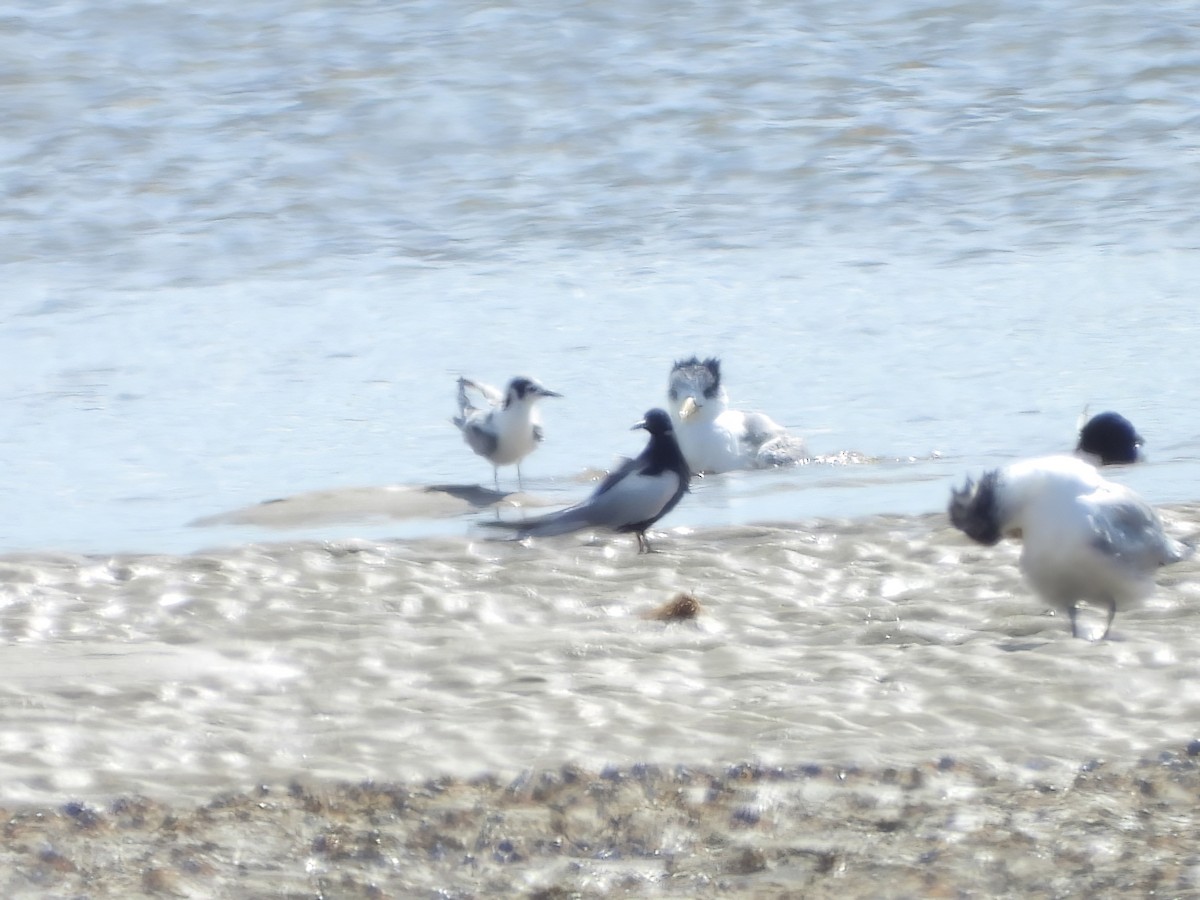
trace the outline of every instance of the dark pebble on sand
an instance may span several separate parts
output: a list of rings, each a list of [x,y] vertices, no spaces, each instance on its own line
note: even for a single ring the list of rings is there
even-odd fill
[[[511,840],[505,839],[497,843],[493,858],[498,862],[507,864],[520,861],[522,857]]]
[[[79,827],[88,829],[93,828],[101,823],[101,818],[96,812],[85,805],[77,802],[69,802],[63,808],[64,814],[73,819]]]
[[[576,766],[568,764],[562,767],[561,772],[562,780],[564,784],[573,784],[579,780],[583,775],[582,771]]]
[[[726,870],[729,874],[740,875],[750,875],[764,870],[767,866],[766,855],[759,848],[747,848],[730,863]]]
[[[733,824],[744,826],[753,826],[758,824],[761,819],[761,815],[758,809],[748,806],[742,806],[735,809],[732,813],[731,817]]]

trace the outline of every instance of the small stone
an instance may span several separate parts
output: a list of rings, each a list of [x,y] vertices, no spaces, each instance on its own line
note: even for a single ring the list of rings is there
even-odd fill
[[[504,839],[497,843],[495,850],[492,857],[498,862],[507,864],[520,861],[522,857],[511,840]]]
[[[739,806],[733,812],[731,817],[734,825],[749,826],[757,825],[761,819],[761,813],[757,808],[750,806]]]
[[[77,802],[69,802],[63,808],[64,814],[73,819],[80,828],[92,829],[101,823],[101,818],[98,813],[85,805]]]
[[[747,875],[762,871],[767,868],[767,861],[764,852],[757,848],[746,848],[732,860],[726,870],[729,874],[738,875]]]
[[[174,894],[178,886],[176,876],[170,871],[160,867],[150,867],[143,870],[141,881],[143,890],[151,894]]]

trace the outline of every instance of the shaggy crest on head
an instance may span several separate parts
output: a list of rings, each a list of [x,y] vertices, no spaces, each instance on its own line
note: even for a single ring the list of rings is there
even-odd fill
[[[1086,422],[1080,429],[1077,451],[1098,458],[1100,465],[1128,464],[1138,461],[1140,447],[1145,443],[1130,421],[1116,412],[1108,411],[1097,414]]]
[[[707,399],[716,399],[722,390],[720,366],[720,359],[713,357],[701,360],[696,355],[686,359],[675,362],[669,379],[669,398],[673,401],[678,401],[681,395],[687,393],[700,393]]]
[[[977,483],[968,478],[961,489],[952,489],[949,514],[952,524],[976,542],[988,546],[996,545],[1004,537],[997,495],[997,483],[1001,474],[996,470],[986,472]]]
[[[693,356],[675,362],[668,378],[668,410],[682,451],[694,474],[715,474],[737,469],[764,468],[796,463],[808,456],[803,440],[788,434],[786,430],[764,414],[729,409],[727,395],[723,385],[720,359],[713,357],[703,359]]]
[[[1062,455],[1022,461],[985,474],[977,483],[968,481],[962,489],[952,489],[949,512],[952,523],[976,542],[991,546],[1005,536],[1022,539],[1020,567],[1025,579],[1042,600],[1069,617],[1072,635],[1078,636],[1077,613],[1080,602],[1098,604],[1108,612],[1102,639],[1107,635],[1117,611],[1137,604],[1154,590],[1153,574],[1161,567],[1184,559],[1193,549],[1166,535],[1155,510],[1131,489],[1103,478],[1094,466],[1076,457]]]

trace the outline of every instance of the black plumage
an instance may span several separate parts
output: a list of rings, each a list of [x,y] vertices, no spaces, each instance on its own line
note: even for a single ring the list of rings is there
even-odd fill
[[[652,409],[633,427],[645,429],[650,435],[647,445],[636,458],[627,460],[605,478],[587,500],[558,512],[522,521],[488,522],[487,526],[513,529],[521,537],[559,535],[591,527],[604,528],[620,533],[636,533],[640,552],[650,549],[644,532],[672,510],[689,490],[690,470],[678,446],[670,417],[662,409]]]

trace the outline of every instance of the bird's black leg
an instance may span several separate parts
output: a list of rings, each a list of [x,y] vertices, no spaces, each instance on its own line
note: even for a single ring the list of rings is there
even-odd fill
[[[637,532],[636,536],[638,542],[639,554],[651,552],[650,544],[644,532]]]
[[[1071,631],[1072,637],[1078,637],[1077,622],[1077,615],[1078,611],[1076,605],[1073,603],[1068,609],[1069,620],[1071,627]]]
[[[521,464],[517,463],[516,467],[518,478],[518,484],[519,490],[523,492],[523,483],[521,475],[520,465]]]
[[[1115,617],[1116,607],[1115,599],[1109,598],[1108,603],[1108,612],[1105,629],[1100,639],[1105,639],[1108,635]]]

